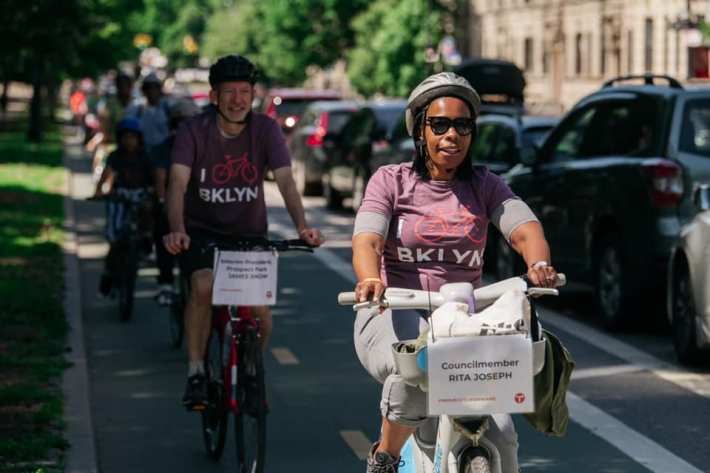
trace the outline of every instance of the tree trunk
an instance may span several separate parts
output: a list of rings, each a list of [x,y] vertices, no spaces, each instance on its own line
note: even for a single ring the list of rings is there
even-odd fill
[[[41,74],[39,62],[37,60],[33,66],[32,78],[33,80],[33,95],[31,101],[30,108],[29,127],[27,135],[28,141],[37,143],[42,141],[42,132],[41,99],[42,95],[41,84]]]
[[[9,99],[8,90],[10,85],[10,81],[8,78],[4,78],[2,82],[3,86],[3,92],[1,97],[0,95],[0,109],[3,115],[7,112],[7,110]]]
[[[47,98],[48,120],[52,123],[54,123],[56,116],[57,94],[57,85],[56,81],[52,79],[48,79],[46,88]]]

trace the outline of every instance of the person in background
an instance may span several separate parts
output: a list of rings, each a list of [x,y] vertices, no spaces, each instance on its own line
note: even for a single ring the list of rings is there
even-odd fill
[[[165,206],[165,202],[172,151],[178,126],[186,119],[199,113],[199,108],[189,98],[175,102],[169,109],[169,125],[170,133],[164,141],[152,149],[149,157],[153,168],[154,184],[156,201],[155,212],[154,240],[156,253],[156,260],[159,271],[158,278],[159,291],[157,295],[157,300],[160,305],[165,306],[170,305],[174,296],[173,283],[173,270],[175,263],[175,256],[169,253],[162,243],[163,236],[170,232]]]
[[[139,121],[144,141],[145,151],[150,154],[153,147],[157,146],[165,140],[169,133],[169,106],[167,100],[163,97],[162,86],[162,82],[155,73],[150,73],[143,80],[141,86],[141,90],[145,98],[145,103],[142,103],[133,105],[126,110],[125,116],[136,118]]]
[[[92,161],[92,169],[97,177],[101,175],[105,162],[107,156],[115,149],[116,145],[114,138],[114,131],[118,123],[124,116],[127,109],[133,102],[133,79],[128,75],[119,71],[115,78],[115,94],[107,94],[103,96],[97,105],[97,114],[99,119],[101,139],[96,145]]]
[[[94,197],[99,198],[107,194],[115,194],[130,200],[145,201],[144,197],[152,187],[152,174],[149,162],[143,149],[143,138],[138,121],[132,118],[124,118],[117,125],[116,134],[117,148],[108,156],[106,165],[96,186]],[[118,241],[125,223],[124,218],[126,214],[125,203],[110,201],[107,203],[106,228],[106,237],[110,245],[109,251],[105,261],[104,272],[101,277],[99,290],[102,295],[107,296],[110,292],[112,285],[112,277],[113,269],[121,262],[115,261],[115,242]]]

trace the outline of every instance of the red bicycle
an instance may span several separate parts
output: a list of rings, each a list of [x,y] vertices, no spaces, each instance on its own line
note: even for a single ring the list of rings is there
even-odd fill
[[[258,179],[258,168],[249,161],[245,152],[241,157],[237,158],[230,155],[225,155],[226,163],[215,165],[212,170],[212,178],[214,183],[219,184],[225,184],[238,174],[247,184],[253,184]]]
[[[250,306],[213,306],[212,317],[212,328],[205,356],[205,370],[208,386],[208,404],[201,412],[203,439],[208,455],[215,460],[220,460],[225,445],[230,413],[234,416],[238,473],[263,473],[266,447],[266,416],[268,411],[263,357],[260,339],[259,320],[254,315]],[[293,250],[313,252],[313,248],[302,240],[283,240],[249,239],[224,244],[211,242],[206,245],[218,251],[288,251]]]

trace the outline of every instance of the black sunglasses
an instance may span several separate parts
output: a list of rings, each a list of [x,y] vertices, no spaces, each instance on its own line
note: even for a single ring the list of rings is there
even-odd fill
[[[475,128],[475,118],[461,117],[453,119],[446,117],[428,117],[425,121],[430,127],[435,135],[443,135],[453,126],[459,135],[464,136],[471,134]]]

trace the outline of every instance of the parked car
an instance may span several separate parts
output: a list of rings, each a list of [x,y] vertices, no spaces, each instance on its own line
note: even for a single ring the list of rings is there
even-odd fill
[[[524,100],[524,90],[526,85],[523,72],[512,62],[496,59],[477,58],[464,61],[452,71],[467,79],[481,97],[481,115],[492,113],[518,115],[525,113]]]
[[[668,268],[667,305],[668,320],[672,328],[674,348],[679,361],[690,364],[700,361],[705,350],[710,347],[710,189],[707,184],[696,187],[694,201],[699,212],[690,223],[683,226],[678,239],[672,251]]]
[[[516,116],[492,114],[480,116],[477,122],[477,134],[472,150],[474,163],[486,165],[493,172],[500,174],[506,172],[515,165],[521,163],[521,157],[533,155],[546,136],[560,120],[556,117],[540,116]]]
[[[262,103],[262,107],[261,111],[277,121],[282,128],[285,134],[288,136],[300,119],[306,107],[311,103],[317,101],[335,100],[340,100],[341,96],[338,92],[329,90],[311,90],[295,88],[275,88],[270,90]]]
[[[378,159],[388,147],[392,146],[392,139],[397,136],[396,129],[403,118],[406,105],[406,100],[397,99],[368,102],[360,106],[359,110],[350,116],[335,141],[335,149],[326,161],[323,176],[323,191],[329,208],[339,208],[344,198],[352,197],[353,206],[356,210],[361,203],[365,187],[370,177],[381,164],[392,164]]]
[[[612,330],[626,325],[636,316],[649,316],[651,309],[665,307],[663,299],[669,255],[682,226],[694,213],[691,195],[692,182],[710,181],[710,89],[688,90],[674,79],[664,76],[643,75],[622,77],[608,81],[601,89],[578,102],[550,134],[535,158],[524,157],[524,165],[514,167],[504,175],[512,189],[529,204],[543,224],[555,266],[566,273],[570,280],[589,283],[594,287],[599,315],[604,326]],[[500,276],[519,273],[521,269],[507,244],[500,237],[495,244],[495,257]],[[643,79],[643,85],[624,84],[630,79]]]
[[[293,172],[299,192],[304,196],[313,195],[320,195],[322,191],[322,176],[326,161],[330,155],[337,152],[336,144],[344,125],[350,116],[358,110],[358,104],[352,101],[317,101],[310,104],[303,113],[303,117],[293,131],[289,145],[290,150],[293,161]]]

